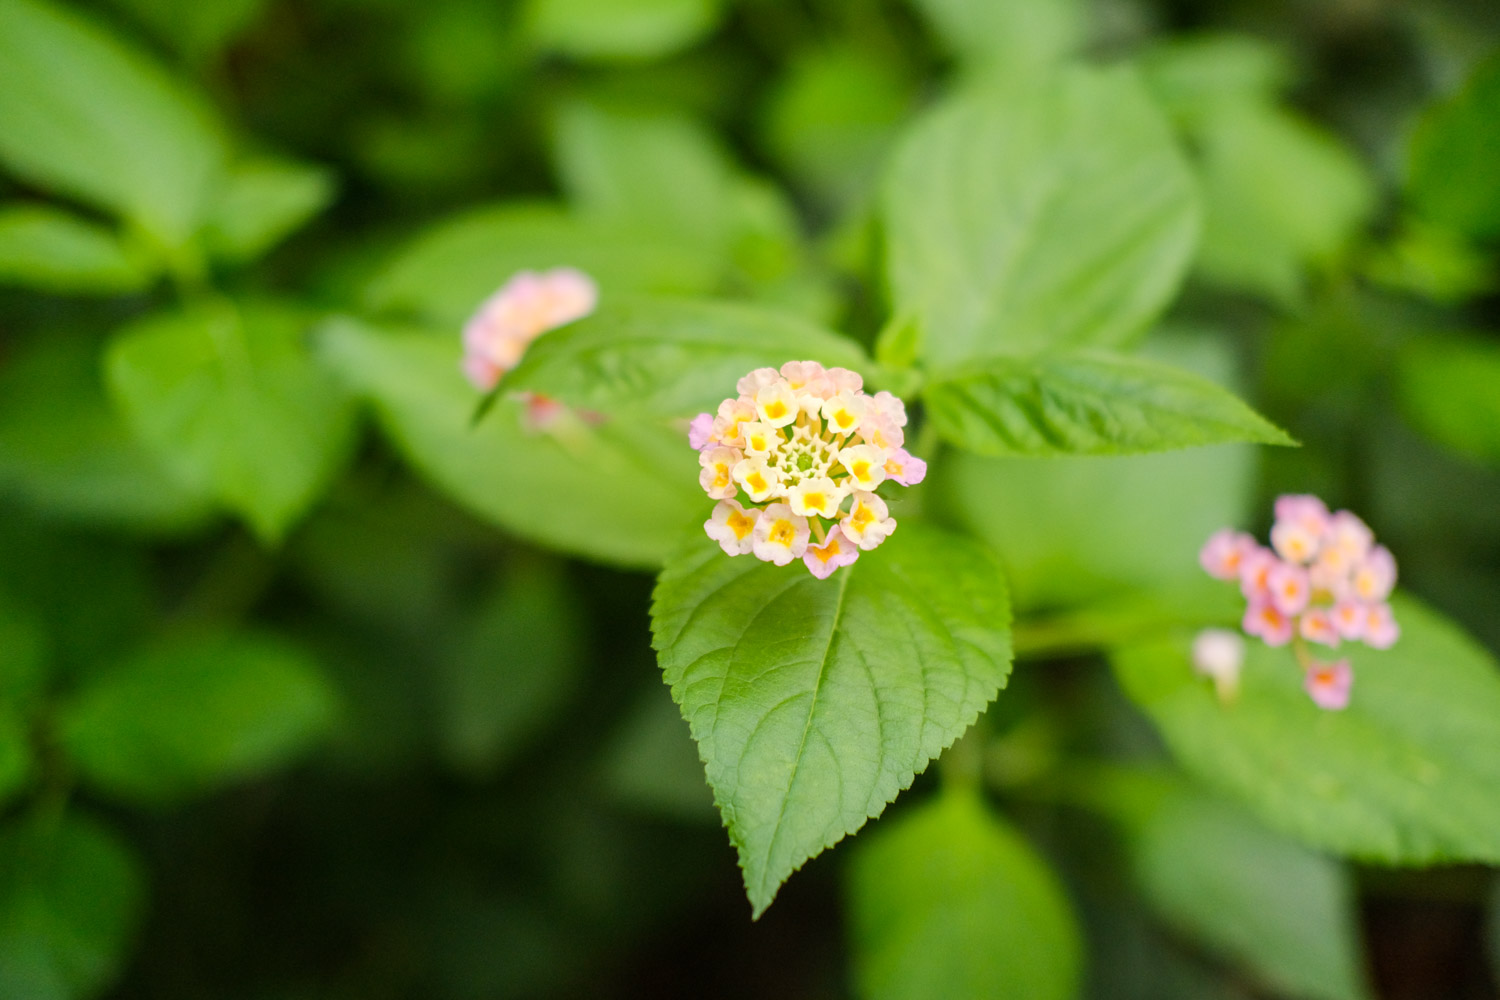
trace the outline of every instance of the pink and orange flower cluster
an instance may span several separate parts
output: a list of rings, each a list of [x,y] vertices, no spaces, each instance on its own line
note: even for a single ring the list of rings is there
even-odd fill
[[[1276,501],[1270,548],[1262,547],[1250,534],[1226,529],[1212,535],[1199,554],[1203,569],[1218,579],[1238,581],[1248,604],[1242,623],[1243,631],[1274,647],[1292,643],[1305,670],[1305,687],[1315,704],[1330,710],[1347,706],[1353,681],[1352,667],[1346,658],[1327,663],[1312,658],[1307,643],[1336,648],[1344,641],[1361,641],[1377,650],[1391,647],[1401,634],[1387,601],[1396,581],[1396,562],[1388,549],[1375,543],[1372,530],[1353,513],[1343,510],[1332,512],[1316,496],[1287,494]]]
[[[778,369],[759,368],[738,381],[737,397],[724,400],[716,414],[702,413],[689,425],[689,443],[700,453],[700,483],[709,497],[719,501],[704,529],[731,556],[748,554],[780,566],[799,558],[821,580],[879,545],[897,528],[877,490],[887,480],[908,487],[924,479],[927,464],[904,449],[905,407],[901,400],[887,392],[866,395],[860,374],[841,368],[826,368],[814,361],[791,361]]]

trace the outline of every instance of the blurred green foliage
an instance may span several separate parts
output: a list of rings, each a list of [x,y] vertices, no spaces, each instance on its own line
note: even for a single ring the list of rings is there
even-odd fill
[[[1372,0],[1360,4],[1084,0],[0,0],[0,1000],[606,997],[1488,997],[1500,986],[1500,814],[1500,298],[1500,11],[1475,0]],[[796,356],[846,364],[911,403],[910,447],[932,460],[932,477],[902,501],[897,541],[827,586],[683,545],[707,512],[682,431],[751,368]],[[1358,693],[1346,713],[1317,712],[1273,650],[1252,650],[1239,703],[1227,711],[1186,664],[1191,628],[1231,621],[1235,608],[1197,569],[1195,550],[1215,527],[1264,528],[1271,496],[1310,491],[1362,513],[1401,561],[1403,641],[1387,653],[1357,653]],[[458,370],[460,325],[514,271],[582,267],[603,291],[598,314],[540,340],[508,384],[579,408],[543,433],[511,394],[485,412]],[[755,924],[718,819],[739,852]]]

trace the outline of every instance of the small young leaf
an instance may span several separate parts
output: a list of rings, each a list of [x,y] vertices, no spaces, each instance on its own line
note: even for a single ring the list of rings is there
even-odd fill
[[[737,850],[755,917],[769,906],[781,883],[805,862],[876,816],[935,757],[963,733],[1004,684],[1010,665],[1009,603],[1002,575],[994,558],[970,540],[913,523],[904,523],[891,540],[824,582],[797,566],[777,567],[750,558],[732,559],[702,538],[670,563],[659,578],[652,609],[654,642],[666,680],[693,732],[724,822]]]
[[[1126,692],[1154,721],[1172,752],[1194,775],[1244,800],[1263,821],[1314,846],[1384,864],[1421,864],[1457,860],[1500,861],[1500,668],[1493,659],[1450,623],[1411,599],[1397,599],[1393,611],[1403,633],[1395,646],[1383,653],[1361,647],[1338,651],[1354,665],[1355,679],[1350,707],[1338,712],[1319,710],[1303,691],[1301,670],[1289,651],[1249,643],[1238,702],[1225,707],[1190,666],[1187,637],[1177,637],[1121,651],[1115,656],[1115,670]]]
[[[1404,412],[1414,425],[1448,448],[1481,461],[1500,465],[1500,341],[1478,337],[1430,336],[1414,342],[1399,356],[1399,396]]]
[[[517,272],[566,266],[581,269],[598,282],[605,301],[620,293],[702,294],[711,291],[721,278],[720,262],[708,259],[692,248],[617,226],[575,219],[552,205],[507,204],[464,212],[418,237],[377,274],[365,290],[365,304],[375,311],[412,314],[458,329],[492,293]]]
[[[192,236],[220,179],[226,153],[221,128],[205,105],[146,57],[75,14],[40,0],[8,0],[0,6],[0,162],[26,181],[118,213],[154,235],[166,247],[178,247]]]
[[[878,825],[856,846],[848,878],[856,982],[863,1000],[949,1000],[960,997],[1023,997],[1029,1000],[1071,1000],[1079,985],[1082,946],[1070,907],[1055,876],[1021,836],[988,811],[976,793],[945,791],[940,798]]]
[[[61,713],[59,729],[63,745],[85,779],[109,793],[134,800],[165,801],[210,790],[224,784],[260,776],[292,762],[322,736],[332,721],[336,698],[317,666],[301,649],[276,639],[244,635],[221,635],[190,639],[139,655],[91,679]]]
[[[41,1000],[85,1000],[106,990],[124,968],[127,949],[141,915],[147,889],[145,876],[136,857],[110,830],[75,812],[59,817],[43,814],[9,826],[0,833],[0,996]]]
[[[118,294],[142,289],[152,278],[152,269],[111,230],[62,210],[38,204],[0,208],[0,283],[21,285],[52,293]]]
[[[480,396],[459,372],[461,346],[457,332],[405,331],[385,332],[346,320],[328,325],[322,341],[328,361],[374,403],[383,428],[416,469],[436,487],[477,514],[525,538],[571,554],[628,566],[657,567],[679,542],[682,531],[706,517],[694,456],[682,429],[640,421],[610,419],[593,426],[574,415],[562,433],[543,433],[525,425],[524,404],[502,391],[492,412],[476,425],[471,419]],[[560,332],[541,337],[531,349],[540,345]]]
[[[286,161],[263,159],[237,164],[230,172],[225,186],[206,221],[205,242],[211,252],[224,259],[237,262],[250,260],[264,253],[329,205],[336,192],[334,175],[324,168]]]
[[[1222,387],[1195,374],[1158,362],[1100,351],[1075,351],[1031,357],[993,357],[930,380],[923,396],[931,420],[948,441],[986,455],[1111,455],[1134,454],[1237,441],[1289,445],[1295,442]]]
[[[969,93],[944,104],[915,124],[897,150],[884,192],[888,277],[897,312],[921,319],[926,359],[941,367],[1004,352],[1024,353],[1082,345],[1119,346],[1143,330],[1173,296],[1191,258],[1198,234],[1199,206],[1192,176],[1164,118],[1131,71],[1076,68],[1058,72],[1027,86]]]
[[[533,40],[545,49],[584,59],[605,60],[644,60],[664,56],[691,44],[713,29],[722,15],[723,0],[529,0],[526,16]]]
[[[215,497],[245,520],[264,541],[275,542],[316,501],[346,459],[353,443],[354,406],[337,381],[316,365],[304,342],[315,317],[297,308],[267,304],[207,304],[185,312],[149,317],[116,334],[105,359],[110,391],[139,436],[182,483]]]
[[[1409,160],[1408,195],[1420,214],[1428,220],[1479,240],[1500,238],[1500,173],[1495,166],[1500,159],[1500,53],[1480,64],[1458,94],[1433,106],[1424,114],[1412,136]]]
[[[606,304],[594,315],[535,340],[519,365],[501,381],[502,391],[531,390],[607,414],[632,413],[671,418],[714,410],[723,399],[733,395],[737,380],[757,367],[779,367],[785,361],[811,359],[868,373],[871,366],[863,351],[852,341],[803,320],[753,306],[704,301],[666,300],[629,300]]]

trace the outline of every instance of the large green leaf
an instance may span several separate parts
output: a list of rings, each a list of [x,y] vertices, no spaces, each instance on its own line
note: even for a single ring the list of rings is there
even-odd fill
[[[941,434],[954,444],[987,455],[1122,455],[1239,441],[1287,445],[1295,442],[1221,386],[1191,372],[1151,360],[1100,351],[1077,350],[1026,357],[995,357],[934,377],[923,392],[928,414]]]
[[[324,340],[327,359],[374,403],[383,427],[411,463],[427,479],[465,507],[521,536],[566,552],[608,562],[645,567],[659,565],[678,543],[682,531],[707,516],[707,503],[697,482],[696,458],[682,429],[643,421],[607,419],[596,426],[574,419],[559,433],[541,433],[525,425],[523,404],[505,395],[477,425],[473,418],[481,397],[463,378],[458,367],[461,350],[459,334],[409,330],[385,332],[347,320],[328,326]]]
[[[337,191],[333,174],[325,168],[276,159],[254,159],[235,164],[206,222],[205,241],[210,251],[227,260],[245,262],[262,254],[329,205]]]
[[[854,342],[803,320],[757,307],[719,302],[678,300],[629,300],[606,305],[592,316],[535,340],[518,366],[503,381],[504,388],[532,390],[608,414],[640,413],[663,417],[689,417],[698,412],[714,410],[723,399],[735,396],[737,380],[758,367],[779,367],[785,361],[811,359],[868,373],[872,363]]]
[[[1026,86],[971,92],[946,103],[914,125],[898,149],[885,188],[887,275],[898,311],[920,320],[925,357],[937,365],[958,364],[977,357],[1080,345],[1117,346],[1141,332],[1173,296],[1192,256],[1199,224],[1198,200],[1189,168],[1176,146],[1168,124],[1132,71],[1077,68],[1059,72]]]
[[[667,54],[691,44],[714,28],[722,14],[723,0],[528,0],[526,18],[531,35],[541,47],[583,59],[622,60],[649,59]]]
[[[152,269],[139,253],[109,229],[62,210],[39,204],[0,208],[0,283],[16,284],[56,293],[80,292],[100,294],[116,294],[142,289],[152,277]]]
[[[1318,847],[1382,863],[1422,864],[1446,860],[1500,861],[1500,668],[1493,659],[1453,625],[1411,599],[1399,599],[1393,607],[1403,635],[1393,648],[1382,653],[1362,647],[1337,651],[1354,665],[1355,680],[1350,707],[1337,713],[1318,709],[1302,690],[1302,673],[1290,651],[1249,644],[1238,702],[1224,706],[1190,666],[1188,637],[1180,635],[1118,652],[1115,670],[1127,694],[1150,715],[1177,759],[1202,779],[1243,799],[1264,822]]]
[[[365,292],[365,303],[375,310],[412,314],[457,327],[478,309],[480,303],[516,272],[567,266],[583,270],[598,282],[605,301],[617,294],[634,292],[691,294],[710,291],[720,278],[720,262],[706,258],[691,247],[640,234],[622,226],[577,220],[554,206],[507,204],[468,211],[431,229],[400,253],[371,282]]]
[[[1500,239],[1500,171],[1495,170],[1500,158],[1500,54],[1481,62],[1461,91],[1427,110],[1412,136],[1408,168],[1408,195],[1423,217],[1476,239]]]
[[[132,852],[107,828],[74,812],[61,817],[43,813],[0,831],[0,996],[29,1000],[86,1000],[105,991],[122,971],[128,947],[142,912],[147,887],[145,876]]]
[[[197,97],[182,88],[149,59],[73,13],[38,0],[6,0],[0,7],[0,161],[21,179],[124,215],[171,248],[191,238],[219,181],[226,152],[218,124]]]
[[[136,529],[171,532],[200,525],[213,510],[212,499],[181,485],[166,474],[161,463],[133,437],[123,419],[110,406],[99,378],[96,344],[77,336],[56,333],[16,347],[16,352],[0,372],[0,494],[8,494],[51,517]]]
[[[63,745],[85,779],[116,796],[148,801],[168,800],[216,788],[222,784],[262,776],[298,758],[325,732],[334,718],[335,696],[316,665],[302,649],[272,638],[246,635],[210,635],[183,640],[136,656],[93,677],[62,710],[59,729]]]
[[[865,1000],[948,1000],[952,998],[1013,997],[1031,1000],[1068,1000],[1075,995],[1080,981],[1081,941],[1070,908],[1055,875],[1018,834],[986,809],[976,792],[946,790],[940,798],[878,825],[856,846],[848,881],[856,983]]]
[[[1002,574],[994,558],[971,540],[907,522],[885,544],[822,582],[798,565],[778,567],[749,558],[731,559],[704,538],[670,562],[658,581],[652,610],[654,642],[666,680],[693,732],[721,813],[739,857],[749,898],[756,917],[770,904],[781,883],[802,864],[876,816],[935,757],[968,727],[1005,682],[1010,664],[1009,602]]]
[[[318,498],[345,462],[353,442],[354,406],[337,381],[314,362],[304,341],[316,317],[300,308],[268,303],[209,303],[179,313],[151,316],[117,333],[107,352],[106,369],[111,394],[138,434],[182,484],[213,496],[247,522],[262,539],[275,542]]]
[[[1490,338],[1433,335],[1414,342],[1399,356],[1399,397],[1405,414],[1416,426],[1437,441],[1455,451],[1485,462],[1500,464],[1500,341]]]

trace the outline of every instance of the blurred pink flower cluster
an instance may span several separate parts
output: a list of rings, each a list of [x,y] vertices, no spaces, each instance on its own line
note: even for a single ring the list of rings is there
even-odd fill
[[[476,388],[487,392],[495,387],[504,373],[517,365],[532,341],[545,332],[582,318],[593,312],[598,300],[597,286],[589,276],[573,268],[559,268],[543,272],[521,271],[514,275],[497,291],[484,301],[464,327],[463,336],[464,352],[463,371]]]
[[[1400,635],[1387,600],[1396,582],[1396,562],[1388,549],[1375,543],[1372,530],[1350,511],[1331,512],[1319,498],[1308,495],[1284,495],[1276,501],[1270,548],[1263,547],[1249,534],[1228,529],[1213,534],[1200,552],[1200,564],[1217,579],[1238,581],[1248,604],[1242,623],[1243,631],[1275,647],[1292,642],[1306,673],[1305,686],[1312,699],[1323,708],[1340,709],[1348,704],[1352,682],[1352,669],[1347,658],[1328,663],[1315,660],[1307,651],[1307,642],[1335,648],[1343,641],[1360,641],[1376,649],[1388,649]]]

